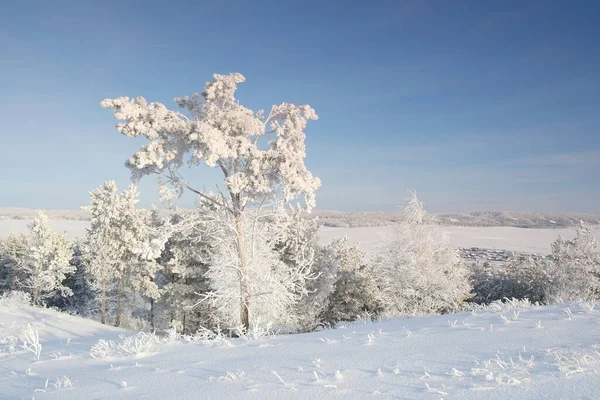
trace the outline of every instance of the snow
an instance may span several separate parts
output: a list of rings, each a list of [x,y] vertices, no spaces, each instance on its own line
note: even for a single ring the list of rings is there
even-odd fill
[[[556,240],[559,234],[565,239],[572,239],[575,235],[575,228],[565,229],[533,229],[509,227],[458,227],[444,226],[440,228],[449,234],[451,245],[456,248],[467,247],[494,248],[528,253],[547,254],[551,252],[551,243]],[[320,233],[320,244],[324,245],[330,243],[334,238],[347,235],[352,243],[359,243],[362,250],[371,252],[376,250],[376,246],[380,235],[392,235],[394,228],[390,226],[382,227],[339,228],[323,227]],[[592,229],[596,237],[600,240],[600,227],[596,226]]]
[[[0,344],[0,398],[7,399],[159,398],[163,400],[204,398],[213,399],[311,399],[324,398],[481,399],[596,398],[600,390],[598,340],[595,334],[600,328],[600,304],[587,303],[542,307],[517,304],[467,313],[369,323],[357,323],[336,329],[305,334],[272,336],[256,340],[230,339],[214,346],[201,342],[177,341],[154,343],[147,352],[138,355],[107,358],[92,358],[88,351],[101,339],[119,341],[119,335],[133,333],[53,311],[26,306],[0,305],[0,343],[4,343],[9,335],[19,336],[21,329],[29,324],[38,331],[42,347],[40,361],[33,361],[33,354],[20,349],[10,355],[6,345]]]
[[[91,222],[80,220],[50,219],[50,226],[58,233],[66,233],[68,238],[73,239],[77,237],[84,237],[87,227],[88,229]],[[0,237],[6,236],[11,233],[25,233],[29,231],[28,226],[32,223],[33,219],[0,219]]]
[[[572,239],[575,235],[575,228],[561,229],[538,229],[507,227],[463,227],[445,226],[441,228],[450,235],[450,242],[455,247],[470,247],[493,248],[540,254],[550,254],[550,244],[561,234],[565,239]],[[338,228],[330,227],[322,227],[320,233],[320,245],[329,244],[335,238],[347,235],[352,243],[360,243],[361,249],[365,251],[374,251],[380,234],[392,235],[394,227],[386,226],[377,227]],[[89,226],[89,221],[51,219],[50,224],[59,233],[66,233],[70,239],[85,236],[85,231]],[[17,233],[27,232],[31,220],[21,219],[6,219],[0,221],[0,237],[5,236],[12,232]],[[592,230],[600,241],[600,227],[596,226]]]

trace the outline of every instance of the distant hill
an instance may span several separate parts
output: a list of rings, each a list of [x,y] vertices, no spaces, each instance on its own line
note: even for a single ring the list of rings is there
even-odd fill
[[[437,214],[437,222],[443,225],[454,226],[481,227],[502,226],[528,228],[566,228],[574,226],[582,220],[590,225],[600,225],[600,215],[576,213],[528,212],[493,211],[485,212],[459,213],[449,213]],[[336,227],[363,227],[391,225],[400,219],[400,213],[375,211],[363,212],[351,212],[324,210],[314,210],[310,216],[317,216],[325,226]],[[84,210],[41,210],[52,219],[63,220],[77,220],[86,221],[90,220],[90,215]],[[33,219],[37,213],[36,209],[18,208],[0,208],[0,219]]]

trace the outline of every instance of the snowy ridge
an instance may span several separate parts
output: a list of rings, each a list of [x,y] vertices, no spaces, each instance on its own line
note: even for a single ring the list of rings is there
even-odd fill
[[[525,301],[502,304],[451,315],[396,320],[374,323],[354,323],[337,329],[294,335],[268,336],[258,340],[224,339],[217,342],[185,340],[175,337],[151,340],[151,344],[138,355],[114,354],[110,358],[92,357],[89,351],[102,339],[122,344],[126,340],[118,336],[136,334],[49,310],[20,305],[0,305],[0,399],[88,399],[109,398],[214,399],[237,398],[251,399],[380,398],[427,399],[541,399],[594,399],[600,389],[600,341],[595,333],[600,329],[600,305],[593,302],[539,307]],[[21,349],[21,333],[28,325],[38,333],[41,346],[39,361],[34,360],[34,353]]]

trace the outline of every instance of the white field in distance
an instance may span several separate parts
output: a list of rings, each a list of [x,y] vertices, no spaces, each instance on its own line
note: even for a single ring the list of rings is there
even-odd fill
[[[466,227],[440,226],[441,230],[448,233],[451,245],[457,248],[469,247],[476,247],[490,249],[498,249],[543,255],[551,253],[551,243],[555,241],[560,233],[564,239],[572,239],[575,235],[575,228],[553,229],[541,229],[506,227]],[[320,234],[320,244],[329,244],[333,239],[344,235],[348,236],[351,242],[360,244],[361,249],[370,252],[376,251],[377,244],[380,240],[380,236],[392,236],[395,228],[391,226],[382,226],[380,227],[368,227],[346,228],[323,227]],[[596,226],[592,228],[596,237],[600,240],[600,227]]]
[[[472,227],[440,226],[441,229],[449,234],[451,244],[456,248],[467,247],[474,247],[505,250],[539,254],[549,254],[551,243],[556,240],[559,234],[565,239],[572,239],[575,234],[575,228],[553,229],[546,229],[503,227]],[[320,245],[327,245],[335,238],[347,235],[352,243],[359,243],[363,251],[374,252],[381,236],[392,235],[394,227],[390,226],[376,226],[372,227],[338,228],[334,227],[322,227],[320,234]],[[83,236],[90,221],[57,219],[51,219],[51,225],[56,231],[65,233],[71,239]],[[20,233],[27,232],[31,219],[0,219],[0,237],[13,233]],[[592,230],[600,241],[600,227],[596,226]]]

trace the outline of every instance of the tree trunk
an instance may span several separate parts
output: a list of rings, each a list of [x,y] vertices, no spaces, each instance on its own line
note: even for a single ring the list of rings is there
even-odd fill
[[[151,296],[150,299],[150,311],[149,320],[152,332],[156,331],[155,330],[154,317],[154,304],[155,302],[153,298]]]
[[[123,275],[121,275],[118,286],[117,295],[117,307],[115,321],[114,327],[119,327],[121,322],[122,302],[121,296],[122,298]]]
[[[106,325],[106,282],[103,282],[102,286],[101,301],[101,323]]]
[[[37,306],[39,302],[40,294],[41,290],[39,287],[35,287],[33,291],[32,301],[32,305]]]
[[[246,248],[245,235],[242,216],[242,212],[237,212],[235,215],[236,230],[237,236],[237,249],[239,258],[240,276],[240,284],[241,294],[240,298],[241,308],[241,321],[244,332],[248,332],[250,326],[249,323],[249,304],[250,290],[249,283],[247,280],[247,265]]]

